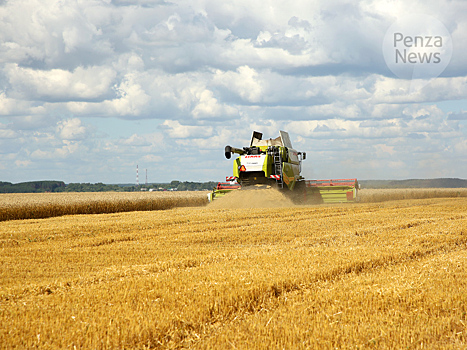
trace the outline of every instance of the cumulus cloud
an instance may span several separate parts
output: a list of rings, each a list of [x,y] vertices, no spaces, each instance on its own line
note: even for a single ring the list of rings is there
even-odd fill
[[[5,126],[1,125],[0,126],[0,139],[12,139],[17,137],[18,136],[17,133],[10,129],[5,128]]]
[[[9,64],[4,69],[4,73],[7,78],[11,88],[19,93],[19,97],[28,100],[49,100],[47,101],[62,100],[70,101],[77,100],[96,100],[107,94],[112,83],[116,75],[114,71],[107,67],[88,67],[90,68],[78,67],[71,72],[63,69],[42,70],[38,70],[30,68],[20,67],[16,64]]]
[[[26,1],[8,1],[0,7],[0,37],[2,44],[1,49],[3,62],[19,62],[37,66],[44,64],[50,67],[67,66],[80,61],[88,63],[112,53],[111,43],[103,34],[103,28],[108,24],[110,19],[108,15],[109,5],[104,2],[89,0],[81,2],[47,0],[43,1],[30,0]],[[102,13],[97,17],[96,13]]]
[[[195,119],[207,118],[212,117],[220,117],[218,116],[226,117],[230,116],[235,115],[236,109],[230,106],[221,105],[218,100],[214,96],[213,92],[206,89],[203,91],[195,94],[198,101],[195,107],[193,108],[192,113]]]
[[[168,132],[171,137],[176,139],[181,138],[197,138],[205,136],[209,136],[212,132],[212,127],[197,126],[185,125],[180,124],[180,122],[171,120],[165,120],[161,125],[161,127]]]
[[[4,176],[13,181],[20,166],[35,170],[23,178],[48,177],[48,171],[69,180],[93,181],[86,177],[99,176],[95,181],[117,182],[137,163],[167,164],[166,181],[179,177],[180,162],[193,169],[192,176],[205,180],[225,177],[231,166],[222,159],[222,147],[228,143],[241,147],[248,143],[252,130],[262,131],[269,137],[276,137],[280,129],[290,131],[295,147],[310,153],[308,175],[381,177],[422,176],[435,166],[431,160],[444,154],[444,174],[462,176],[467,170],[459,161],[465,152],[467,80],[465,66],[467,35],[466,4],[459,2],[396,1],[389,4],[383,0],[313,2],[301,0],[291,3],[272,1],[267,4],[241,0],[230,2],[203,0],[173,2],[161,0],[71,1],[26,0],[0,2],[0,164],[11,171]],[[428,82],[403,80],[394,76],[385,65],[382,53],[382,42],[386,31],[396,19],[407,13],[427,13],[445,24],[452,37],[453,53],[451,63],[441,76]],[[413,86],[419,83],[423,88],[414,91]]]
[[[61,138],[64,140],[80,140],[86,137],[87,131],[86,127],[82,124],[81,120],[77,118],[72,118],[74,119],[69,119],[58,123],[57,129]]]
[[[144,89],[137,81],[135,75],[131,74],[127,74],[120,82],[112,87],[115,97],[111,99],[106,99],[100,102],[93,102],[71,101],[66,103],[66,106],[69,111],[75,114],[85,115],[94,114],[105,116],[130,117],[145,115],[150,100],[150,96],[146,93]]]

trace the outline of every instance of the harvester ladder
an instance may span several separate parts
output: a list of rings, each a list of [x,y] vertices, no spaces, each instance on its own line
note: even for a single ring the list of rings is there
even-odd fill
[[[279,175],[279,177],[275,179],[277,184],[282,190],[283,186],[282,169],[282,159],[280,151],[280,149],[275,147],[273,155],[274,163],[275,175]]]

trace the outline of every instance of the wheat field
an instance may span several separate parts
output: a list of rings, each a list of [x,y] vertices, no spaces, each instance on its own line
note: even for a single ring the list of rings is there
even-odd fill
[[[359,203],[318,206],[302,206],[238,208],[211,206],[174,208],[167,210],[85,215],[70,215],[41,219],[0,221],[0,347],[8,349],[147,349],[151,348],[170,349],[190,348],[201,349],[427,349],[459,349],[467,347],[467,198],[432,198],[374,203]]]
[[[467,188],[412,188],[410,189],[364,189],[359,191],[358,199],[360,202],[373,203],[394,200],[415,199],[438,198],[446,198],[467,197]]]
[[[83,192],[71,193],[52,193],[0,194],[0,221],[11,220],[45,218],[65,215],[110,213],[131,211],[162,210],[178,207],[201,206],[207,204],[207,192],[176,192],[168,191],[166,192],[99,192],[87,193]]]

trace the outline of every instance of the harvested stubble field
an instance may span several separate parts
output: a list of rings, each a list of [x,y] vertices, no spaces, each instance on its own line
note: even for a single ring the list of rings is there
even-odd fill
[[[458,349],[467,347],[467,198],[460,197],[336,205],[233,209],[218,207],[178,208],[162,211],[66,216],[45,219],[5,221],[0,223],[0,344],[5,348],[87,348],[128,349],[139,348],[260,349],[281,348],[292,349],[371,348],[379,349],[426,348]]]

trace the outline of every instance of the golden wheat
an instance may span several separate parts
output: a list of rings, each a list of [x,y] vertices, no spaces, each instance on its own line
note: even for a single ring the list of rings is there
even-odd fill
[[[442,198],[446,198],[467,197],[467,189],[463,188],[428,188],[424,189],[420,188],[421,189],[363,189],[359,191],[359,201],[367,203],[373,203],[386,201],[410,199]]]
[[[206,192],[100,192],[96,193],[51,193],[29,194],[0,194],[0,221],[23,219],[34,219],[51,217],[64,215],[109,213],[133,211],[158,210],[169,209],[175,207],[200,206],[207,204],[207,199]]]
[[[13,194],[0,194],[0,221],[10,220],[33,219],[45,218],[65,215],[84,214],[94,214],[124,212],[132,211],[161,210],[177,207],[203,206],[207,204],[206,192],[130,192],[68,193]],[[372,203],[395,200],[408,199],[467,197],[467,189],[364,189],[359,192],[359,201],[366,203]],[[239,200],[231,194],[219,201],[214,202],[210,207],[221,208],[227,207],[234,208],[246,208],[285,207],[292,206],[291,202],[278,192],[273,191],[262,196],[253,196],[251,192],[236,196],[245,198]]]
[[[466,346],[467,302],[467,227],[466,198],[442,198],[365,204],[304,207],[243,209],[180,208],[164,211],[68,216],[37,220],[0,222],[0,342],[7,348],[182,348],[236,348],[241,349],[300,348],[461,348]]]

